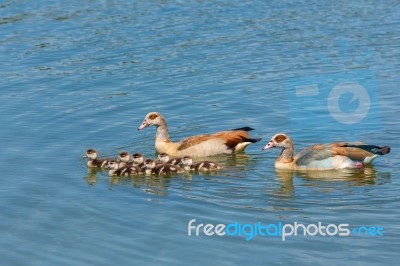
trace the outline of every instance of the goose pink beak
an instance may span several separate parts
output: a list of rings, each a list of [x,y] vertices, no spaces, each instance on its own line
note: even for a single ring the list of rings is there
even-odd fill
[[[272,140],[268,142],[262,149],[263,150],[267,150],[275,147],[275,146]]]
[[[148,123],[144,120],[142,124],[139,126],[138,131],[139,131],[149,126],[151,124]]]

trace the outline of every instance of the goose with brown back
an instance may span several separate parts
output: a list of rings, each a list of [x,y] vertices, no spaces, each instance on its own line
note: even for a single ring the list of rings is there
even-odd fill
[[[165,118],[159,112],[151,112],[146,115],[138,130],[141,130],[149,126],[156,126],[155,148],[158,153],[165,153],[171,156],[180,157],[187,156],[208,156],[220,154],[231,154],[235,152],[242,151],[250,144],[260,141],[260,138],[250,138],[249,132],[253,128],[246,127],[209,134],[198,135],[189,137],[177,142],[172,142],[170,139],[167,123]]]
[[[361,168],[365,165],[371,164],[374,159],[382,155],[388,154],[390,151],[390,147],[386,146],[381,147],[373,145],[366,144],[362,142],[337,142],[325,144],[318,144],[304,149],[294,156],[294,146],[292,141],[286,134],[280,133],[272,137],[272,139],[264,146],[263,150],[271,149],[276,147],[282,149],[280,156],[275,160],[275,169],[308,170],[326,170],[350,168]]]

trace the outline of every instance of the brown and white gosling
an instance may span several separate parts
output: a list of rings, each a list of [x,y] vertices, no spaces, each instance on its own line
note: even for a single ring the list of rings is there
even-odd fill
[[[189,156],[184,156],[182,159],[182,163],[184,167],[185,170],[192,171],[203,172],[216,171],[222,169],[222,167],[218,164],[214,162],[210,161],[203,161],[195,163],[193,163],[193,161],[191,157]]]
[[[162,153],[158,155],[158,160],[162,163],[167,164],[178,165],[182,164],[182,158],[178,157],[177,158],[173,158],[171,159],[169,155],[165,153]]]
[[[136,153],[132,155],[133,163],[138,166],[140,167],[144,167],[145,166],[144,162],[145,160],[144,156],[140,153]]]
[[[119,162],[118,162],[115,160],[110,160],[108,163],[110,169],[109,171],[109,175],[112,176],[132,176],[141,173],[141,169],[138,167],[134,165],[122,167],[119,167]]]
[[[176,165],[168,164],[157,164],[156,160],[148,159],[145,161],[145,165],[146,169],[145,171],[147,175],[155,174],[158,175],[177,174],[185,172],[183,171],[185,170]]]
[[[130,166],[134,164],[134,163],[130,154],[126,151],[121,151],[118,156],[117,161],[119,164],[119,168],[127,166]]]
[[[93,168],[102,168],[104,169],[108,167],[108,162],[113,159],[109,158],[104,158],[100,159],[96,157],[98,157],[98,154],[96,150],[94,149],[88,149],[84,155],[83,156],[84,158],[88,158],[87,165],[88,167]]]
[[[132,156],[132,158],[133,162],[132,160],[133,165],[137,166],[143,171],[141,172],[145,172],[146,168],[145,161],[146,160],[144,156],[140,153],[134,153]]]

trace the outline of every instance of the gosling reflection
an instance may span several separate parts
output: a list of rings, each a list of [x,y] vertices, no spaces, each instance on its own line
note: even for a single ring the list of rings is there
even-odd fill
[[[127,186],[131,185],[135,188],[141,189],[149,194],[161,196],[166,196],[172,180],[174,179],[174,176],[161,176],[163,177],[153,176],[140,175],[136,176],[131,176],[127,177],[117,176],[113,176],[109,177],[109,182],[110,186],[109,189],[113,189],[114,186]]]
[[[87,171],[87,176],[86,174],[85,179],[88,185],[96,185],[98,181],[98,174],[97,176],[98,170],[95,168],[88,168]]]

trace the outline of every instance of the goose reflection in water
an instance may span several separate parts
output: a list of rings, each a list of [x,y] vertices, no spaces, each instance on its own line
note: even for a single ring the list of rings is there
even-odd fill
[[[295,177],[303,179],[307,184],[307,186],[324,187],[327,182],[333,183],[331,182],[343,183],[348,187],[369,185],[384,184],[390,182],[390,173],[386,172],[380,173],[375,170],[373,166],[369,166],[361,169],[344,169],[336,170],[314,171],[281,170],[277,169],[275,171],[280,183],[280,188],[276,190],[275,196],[293,196],[295,192],[295,186],[293,181]]]

